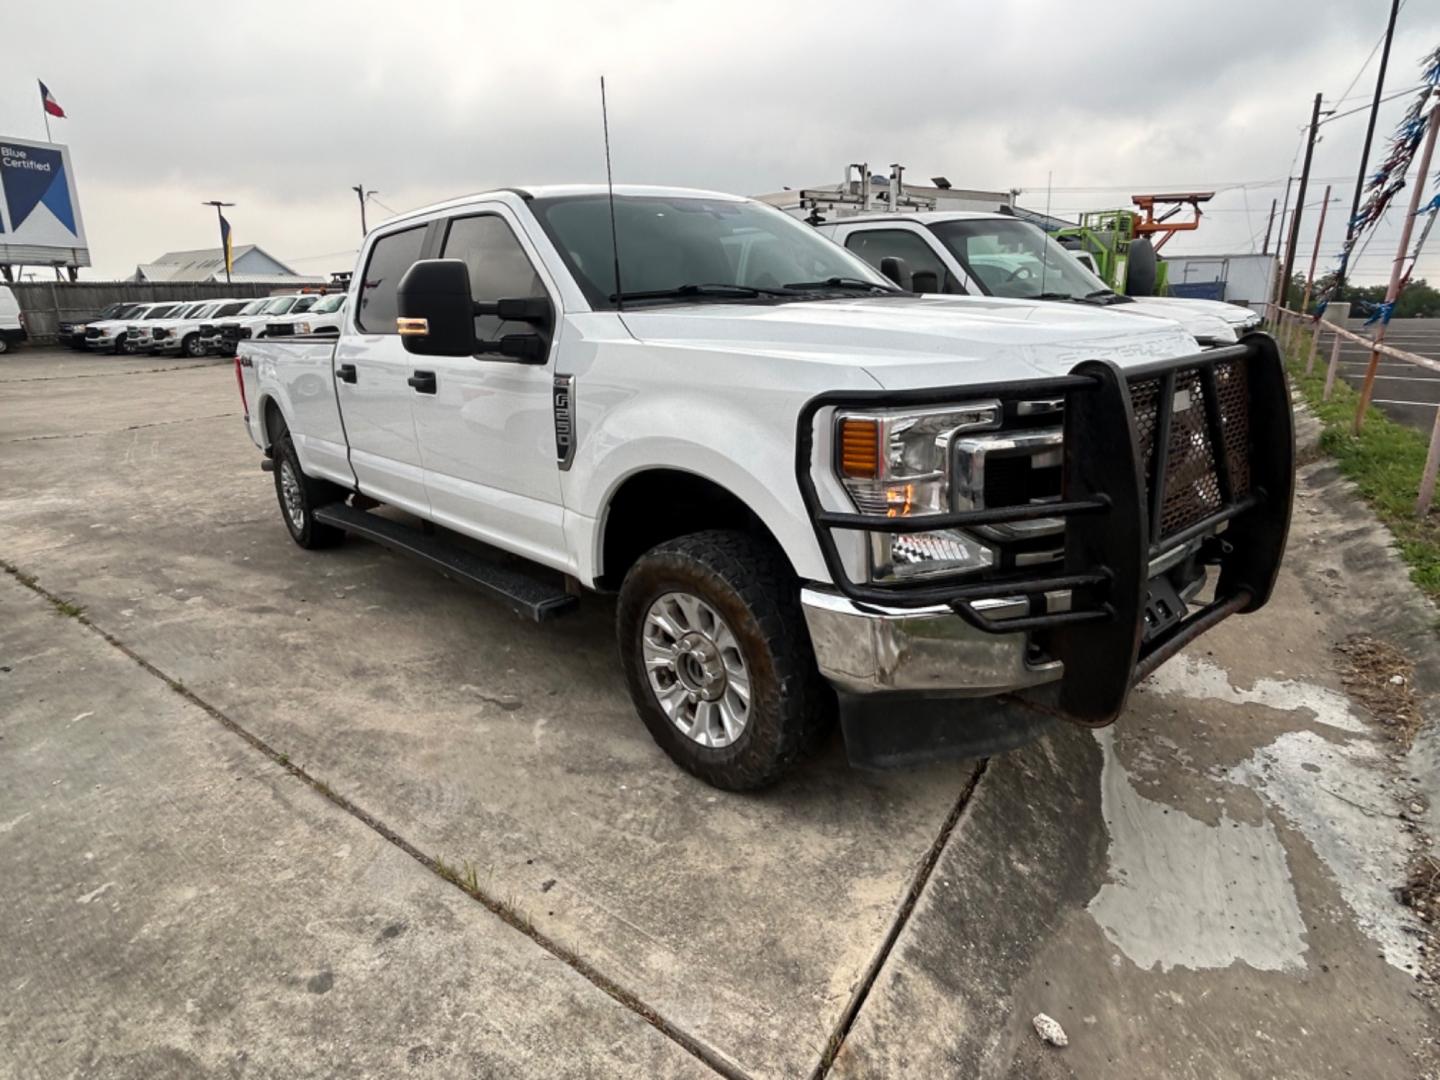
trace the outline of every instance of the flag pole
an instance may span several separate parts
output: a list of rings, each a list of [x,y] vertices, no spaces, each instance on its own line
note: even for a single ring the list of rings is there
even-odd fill
[[[47,139],[46,142],[53,142],[48,121],[49,115],[48,110],[45,109],[44,102],[42,98],[42,116],[44,120]]]

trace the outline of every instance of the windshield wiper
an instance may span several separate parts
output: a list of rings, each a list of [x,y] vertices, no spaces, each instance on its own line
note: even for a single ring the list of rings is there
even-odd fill
[[[702,296],[724,298],[753,298],[763,295],[793,297],[795,292],[788,288],[773,288],[726,283],[707,283],[703,284],[685,284],[667,289],[639,291],[629,291],[610,295],[609,300],[613,302],[617,299],[622,301],[697,297]]]
[[[836,276],[819,281],[788,283],[783,287],[789,290],[801,290],[826,288],[854,290],[877,291],[888,293],[901,293],[905,291],[895,287],[887,287],[878,283],[858,278]]]
[[[1131,298],[1122,295],[1109,288],[1105,288],[1088,293],[1079,299],[1088,302],[1099,301],[1105,305],[1118,303],[1131,302]]]

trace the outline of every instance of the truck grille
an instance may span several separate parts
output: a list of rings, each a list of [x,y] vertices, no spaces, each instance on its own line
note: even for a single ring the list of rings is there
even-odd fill
[[[1160,508],[1157,538],[1167,537],[1209,517],[1228,503],[1249,493],[1248,389],[1244,362],[1236,360],[1214,364],[1214,395],[1222,431],[1221,459],[1230,490],[1226,492],[1207,424],[1204,382],[1199,368],[1181,369],[1174,375],[1175,401],[1169,435],[1163,501]],[[1157,416],[1163,381],[1159,376],[1131,381],[1130,394],[1147,491],[1153,488]]]

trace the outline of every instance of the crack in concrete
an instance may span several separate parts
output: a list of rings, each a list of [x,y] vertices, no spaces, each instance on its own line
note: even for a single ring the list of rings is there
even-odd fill
[[[750,1076],[717,1050],[664,1018],[636,994],[609,979],[590,962],[534,928],[526,916],[476,886],[472,888],[385,823],[333,789],[265,741],[102,628],[82,612],[72,617],[143,669],[297,779],[414,859],[437,877],[455,887],[577,973],[617,1003],[632,1012],[726,1080],[753,1080]],[[38,583],[34,576],[0,557],[0,568],[60,611],[71,603]],[[943,844],[985,765],[983,760],[947,820],[945,829],[921,868],[926,880]],[[913,886],[893,933],[888,936],[882,954],[887,955],[924,881]],[[878,965],[861,983],[866,990],[878,972]]]
[[[131,425],[121,428],[73,433],[38,435],[6,440],[0,445],[81,438],[121,433],[164,426],[172,426],[206,420],[227,418],[241,415],[237,410],[223,413],[173,420]]]
[[[224,366],[232,361],[226,359],[215,362],[140,369],[128,371],[96,372],[56,376],[38,376],[9,379],[0,379],[0,385],[55,381],[66,381],[81,379],[171,372]]]
[[[833,1031],[811,1076],[811,1080],[823,1080],[828,1076],[847,1037],[925,889],[943,851],[986,770],[989,758],[980,758],[943,822],[940,829],[918,868],[889,928],[852,994]]]

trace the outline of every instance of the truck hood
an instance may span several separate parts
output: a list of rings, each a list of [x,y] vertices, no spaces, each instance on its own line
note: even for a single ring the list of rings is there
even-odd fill
[[[1222,319],[1239,334],[1259,323],[1259,315],[1250,308],[1220,301],[1193,298],[1168,296],[1137,298],[1137,302],[1142,302],[1164,312],[1172,318],[1181,319],[1181,312],[1200,313]]]
[[[632,336],[649,344],[771,356],[780,359],[863,368],[882,388],[903,389],[1063,375],[1084,359],[1110,359],[1122,367],[1199,352],[1196,340],[1175,322],[1074,305],[980,297],[894,296],[768,304],[715,303],[626,310],[622,317]]]
[[[1231,322],[1217,314],[1204,309],[1185,305],[1156,302],[1153,297],[1135,298],[1130,302],[1112,304],[1108,309],[1114,312],[1170,319],[1180,324],[1184,330],[1199,341],[1215,344],[1226,344],[1236,342],[1240,324]]]

